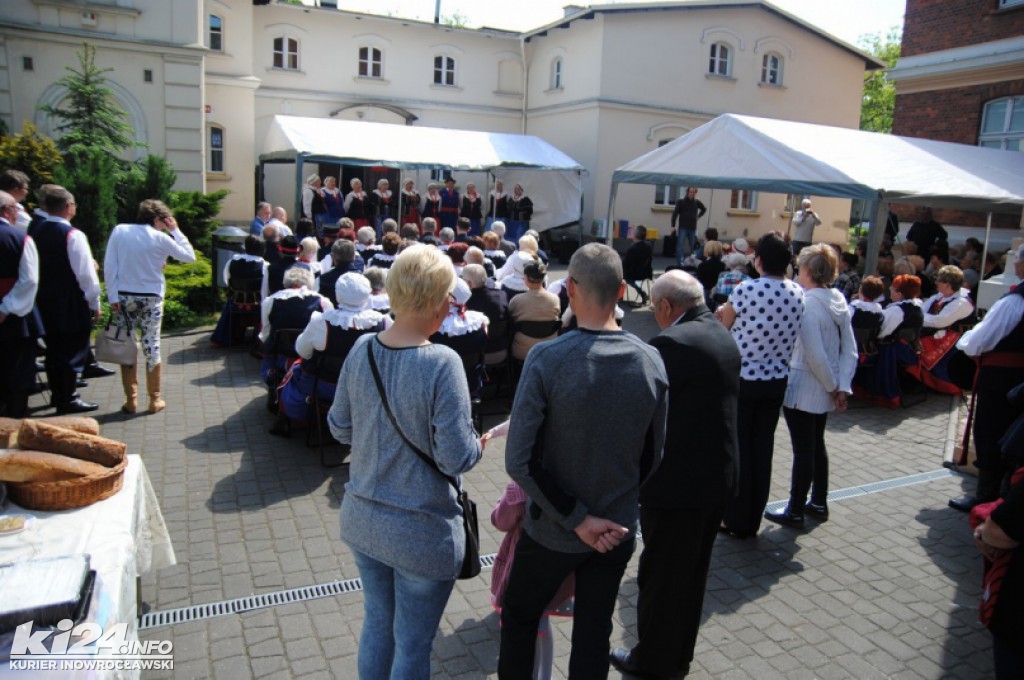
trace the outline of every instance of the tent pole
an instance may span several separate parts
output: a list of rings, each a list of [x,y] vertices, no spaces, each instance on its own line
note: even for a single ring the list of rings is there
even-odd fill
[[[577,239],[579,246],[583,246],[583,228],[582,221],[584,209],[583,184],[582,179],[582,172],[577,169],[577,176],[580,193],[580,204],[578,220],[578,230]]]
[[[296,186],[295,209],[293,216],[294,223],[297,225],[297,221],[301,216],[302,212],[301,208],[302,200],[303,178],[304,156],[298,155],[296,159]]]
[[[606,226],[606,232],[605,236],[606,244],[611,247],[613,242],[613,238],[612,234],[613,230],[613,219],[615,202],[618,188],[618,183],[613,181],[611,188]]]
[[[866,264],[865,265],[865,275],[871,274],[876,270],[879,250],[884,234],[884,230],[888,214],[887,204],[881,192],[879,192],[874,199],[872,213],[873,217],[869,229]]]
[[[988,255],[990,234],[992,218],[992,212],[987,213],[985,236],[980,266],[980,271],[983,277],[984,276],[986,260]]]
[[[403,168],[399,167],[398,169],[399,173],[399,186],[396,188],[398,196],[398,202],[396,212],[397,217],[398,215],[399,229],[399,233],[401,233],[402,221],[402,212],[404,193],[404,179],[402,172]]]

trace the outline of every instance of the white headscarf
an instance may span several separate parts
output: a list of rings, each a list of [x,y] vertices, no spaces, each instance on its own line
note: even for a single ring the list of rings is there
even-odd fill
[[[349,271],[340,277],[335,286],[335,291],[338,305],[335,309],[325,313],[324,318],[326,322],[344,329],[368,330],[377,326],[384,317],[381,313],[370,308],[371,284],[365,276]]]
[[[442,323],[439,332],[449,336],[460,336],[475,332],[487,324],[487,317],[483,313],[471,310],[467,310],[465,306],[471,295],[471,291],[467,283],[463,279],[458,279],[452,295],[454,299],[450,302],[448,314]]]

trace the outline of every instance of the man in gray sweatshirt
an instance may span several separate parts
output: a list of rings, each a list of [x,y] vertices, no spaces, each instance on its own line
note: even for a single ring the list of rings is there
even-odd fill
[[[506,471],[524,489],[529,498],[523,533],[516,548],[502,611],[499,678],[531,678],[537,628],[544,609],[569,574],[576,574],[576,596],[569,678],[599,679],[607,677],[611,621],[621,577],[634,550],[640,486],[661,460],[666,421],[668,380],[659,353],[631,334],[619,330],[615,320],[616,303],[624,291],[620,258],[611,248],[590,243],[572,255],[567,282],[569,299],[580,328],[534,348],[528,354],[514,402],[506,451]]]

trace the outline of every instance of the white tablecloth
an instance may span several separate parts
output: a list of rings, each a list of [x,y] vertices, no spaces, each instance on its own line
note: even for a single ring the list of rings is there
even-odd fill
[[[129,639],[137,639],[137,577],[143,573],[173,565],[177,563],[172,544],[155,494],[140,455],[129,455],[122,489],[114,496],[84,508],[58,512],[24,510],[10,503],[8,511],[34,517],[28,529],[18,534],[0,537],[0,565],[38,558],[88,553],[91,557],[91,568],[97,571],[97,584],[87,620],[99,623],[128,623]],[[27,677],[26,671],[12,671],[7,660],[13,639],[13,632],[0,638],[0,677]],[[65,672],[52,677],[138,677],[138,673],[89,673],[78,676]],[[28,677],[47,677],[30,671]]]

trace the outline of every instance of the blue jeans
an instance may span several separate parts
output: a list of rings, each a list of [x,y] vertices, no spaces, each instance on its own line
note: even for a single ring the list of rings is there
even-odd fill
[[[677,263],[681,266],[684,259],[689,256],[694,252],[697,243],[696,230],[692,230],[680,228],[677,231],[678,238],[676,255],[677,257]]]
[[[364,592],[364,622],[359,646],[358,667],[360,680],[428,680],[431,674],[430,661],[432,642],[436,634],[440,620],[454,585],[454,580],[435,581],[403,573],[353,549]]]

